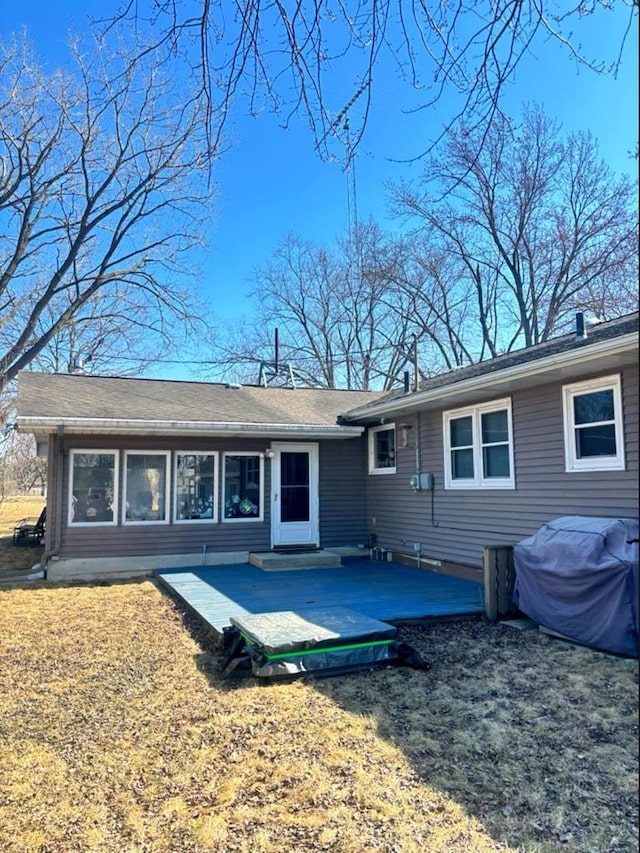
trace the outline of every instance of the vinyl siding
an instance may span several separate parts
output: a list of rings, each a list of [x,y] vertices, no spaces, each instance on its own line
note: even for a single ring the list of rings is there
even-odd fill
[[[563,515],[634,517],[638,516],[638,366],[634,365],[622,370],[622,386],[626,468],[622,471],[582,472],[566,473],[565,467],[562,392],[562,383],[545,384],[511,395],[516,483],[515,490],[482,489],[444,490],[443,410],[434,410],[412,417],[401,417],[402,422],[412,423],[409,448],[398,447],[396,475],[367,476],[368,525],[380,546],[412,553],[414,543],[420,543],[425,556],[481,567],[483,545],[514,543],[531,534],[544,522]],[[420,435],[420,471],[434,473],[436,486],[434,493],[412,491],[408,480],[416,470],[415,440]]]
[[[365,495],[366,477],[366,452],[364,438],[320,443],[320,470],[319,474],[320,486],[320,536],[322,547],[365,544],[367,535]]]
[[[222,476],[222,452],[245,451],[263,452],[270,442],[264,439],[227,439],[223,440],[142,438],[79,436],[65,438],[61,509],[56,506],[55,476],[51,474],[50,490],[53,518],[61,511],[61,536],[60,557],[64,559],[100,557],[141,556],[168,554],[192,554],[199,558],[204,547],[208,552],[253,551],[270,550],[271,543],[270,491],[271,487],[270,464],[265,459],[264,474],[264,520],[260,522],[225,523],[220,520],[207,524],[159,524],[135,526],[128,525],[73,527],[67,526],[69,483],[69,450],[83,449],[210,451],[219,452],[218,516],[222,515],[220,497],[223,489]],[[366,533],[366,518],[364,510],[364,446],[361,438],[319,442],[320,524],[321,546],[353,544],[363,541]],[[124,472],[124,453],[120,456],[119,493],[121,497]],[[171,485],[170,514],[173,510],[173,481]],[[117,512],[121,516],[121,502]]]

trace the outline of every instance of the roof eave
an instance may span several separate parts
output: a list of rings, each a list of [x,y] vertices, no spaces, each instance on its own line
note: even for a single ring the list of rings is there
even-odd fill
[[[594,362],[601,361],[608,357],[630,353],[638,349],[638,332],[598,342],[586,348],[579,347],[562,353],[556,353],[549,356],[509,367],[501,370],[472,377],[435,388],[411,393],[342,414],[344,420],[366,424],[375,418],[400,410],[404,412],[414,409],[453,403],[458,398],[479,391],[490,393],[500,391],[500,386],[513,385],[539,376],[542,382],[552,373],[562,369],[566,370],[572,367],[581,367],[580,372],[585,373],[594,367]]]
[[[17,418],[18,430],[35,434],[53,434],[62,430],[65,435],[114,435],[169,436],[232,437],[287,439],[292,437],[308,439],[317,438],[343,439],[356,437],[362,434],[364,427],[354,426],[299,424],[255,424],[239,422],[230,422],[158,421],[125,419],[53,417],[27,416],[22,415]]]

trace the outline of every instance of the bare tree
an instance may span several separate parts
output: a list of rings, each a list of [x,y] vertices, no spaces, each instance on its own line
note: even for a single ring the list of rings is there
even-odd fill
[[[235,328],[225,344],[219,343],[218,368],[254,365],[261,360],[272,361],[274,329],[278,328],[282,359],[291,363],[317,385],[352,389],[387,388],[395,383],[407,361],[411,319],[407,310],[399,310],[393,287],[404,253],[401,243],[384,234],[373,222],[359,227],[355,237],[339,242],[333,251],[291,235],[285,239],[268,265],[257,271],[253,298],[257,306],[257,321]]]
[[[375,78],[389,74],[405,79],[405,93],[413,93],[412,109],[427,109],[444,95],[457,95],[457,103],[447,125],[451,128],[463,116],[468,125],[486,128],[499,109],[501,92],[522,58],[542,41],[553,40],[579,64],[601,72],[618,70],[628,33],[637,14],[637,0],[624,0],[627,16],[622,15],[618,54],[592,61],[581,54],[579,28],[583,19],[611,13],[610,4],[601,0],[567,5],[556,0],[505,0],[499,3],[471,0],[456,0],[446,3],[426,3],[421,0],[352,0],[297,0],[291,3],[250,0],[125,0],[117,14],[102,23],[108,27],[123,20],[149,27],[158,44],[168,44],[190,64],[207,99],[209,118],[215,118],[219,130],[236,95],[244,97],[253,113],[267,107],[280,114],[285,125],[295,112],[303,115],[310,127],[319,153],[327,157],[332,143],[344,130],[341,119],[357,99],[358,111],[352,111],[350,153],[357,147],[371,109]]]
[[[596,143],[589,134],[580,133],[561,139],[559,126],[537,109],[527,110],[519,127],[502,118],[489,131],[482,151],[478,154],[477,132],[464,128],[451,134],[443,156],[430,162],[418,187],[405,184],[394,188],[394,205],[398,212],[418,219],[421,239],[428,245],[439,245],[455,262],[459,270],[458,294],[465,293],[467,326],[463,333],[467,348],[479,351],[479,358],[548,339],[577,307],[593,304],[596,292],[608,294],[608,316],[624,313],[631,303],[627,297],[618,304],[618,296],[631,280],[637,280],[635,187],[629,177],[616,178],[598,155]]]
[[[85,58],[78,46],[74,51],[75,75],[42,73],[25,44],[14,45],[0,52],[0,389],[50,347],[60,343],[62,334],[79,336],[89,328],[96,339],[120,329],[121,340],[131,340],[136,326],[161,349],[175,332],[175,324],[190,324],[198,314],[194,290],[184,285],[186,254],[197,244],[202,231],[199,221],[206,200],[209,154],[199,101],[177,91],[166,64],[152,52],[132,63],[127,54],[95,42]]]

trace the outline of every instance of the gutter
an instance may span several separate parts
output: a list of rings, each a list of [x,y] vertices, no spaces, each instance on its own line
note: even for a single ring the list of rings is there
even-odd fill
[[[229,436],[284,438],[295,436],[302,438],[350,438],[362,435],[364,428],[358,425],[338,426],[287,424],[252,424],[244,422],[161,421],[152,420],[97,418],[22,416],[17,417],[18,426],[23,432],[53,432],[57,427],[62,427],[66,435],[73,434],[101,433],[154,435],[189,434],[224,437]]]
[[[466,392],[477,390],[488,390],[497,385],[547,373],[557,369],[580,365],[607,355],[617,355],[638,348],[638,333],[634,332],[616,339],[603,341],[590,345],[588,351],[581,348],[516,365],[489,373],[482,374],[431,389],[395,397],[391,400],[371,404],[362,409],[345,413],[342,417],[349,421],[366,420],[400,410],[405,411],[431,403],[444,403],[450,398]]]

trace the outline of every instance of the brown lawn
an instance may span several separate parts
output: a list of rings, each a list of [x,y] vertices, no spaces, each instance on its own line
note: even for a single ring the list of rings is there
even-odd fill
[[[434,664],[428,673],[397,668],[318,681],[260,686],[250,679],[219,682],[220,653],[200,626],[148,580],[111,585],[41,586],[0,590],[0,849],[5,853],[60,853],[97,850],[106,853],[223,853],[359,853],[366,851],[440,853],[502,850],[612,852],[637,851],[637,662],[572,647],[537,633],[473,622],[406,628],[401,632]]]
[[[0,501],[0,577],[3,572],[30,569],[34,564],[38,563],[43,551],[42,547],[17,547],[13,545],[12,538],[14,527],[27,517],[32,523],[36,522],[47,500],[41,497],[19,496],[17,497],[7,497]]]

